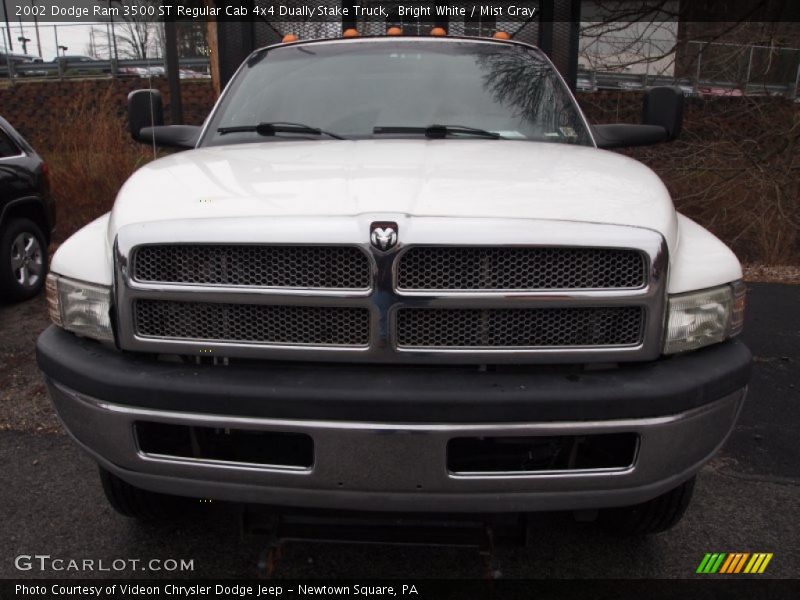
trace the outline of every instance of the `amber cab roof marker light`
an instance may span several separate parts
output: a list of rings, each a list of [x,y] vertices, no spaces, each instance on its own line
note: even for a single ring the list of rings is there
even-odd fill
[[[353,28],[347,28],[343,33],[343,37],[348,38],[358,37],[360,35],[357,29]]]
[[[289,33],[289,34],[284,35],[282,39],[282,43],[290,43],[298,41],[298,36],[294,34]]]
[[[497,30],[493,35],[494,38],[498,39],[507,40],[511,39],[511,37],[507,32]]]
[[[431,37],[432,36],[446,36],[447,34],[446,30],[444,28],[440,27],[434,27],[430,32]]]
[[[389,36],[398,36],[402,35],[403,31],[401,27],[394,26],[387,28],[386,34]]]

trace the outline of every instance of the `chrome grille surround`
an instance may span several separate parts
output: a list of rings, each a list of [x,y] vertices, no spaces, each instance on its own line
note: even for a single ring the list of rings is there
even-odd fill
[[[348,217],[295,217],[167,221],[131,225],[120,228],[115,245],[115,301],[117,313],[117,340],[121,349],[166,354],[294,360],[428,364],[573,363],[643,361],[660,357],[668,268],[667,245],[662,235],[652,230],[626,226],[516,219],[469,219],[366,214]],[[502,232],[502,246],[512,248],[592,248],[634,250],[645,258],[647,276],[645,284],[637,289],[495,290],[407,290],[397,288],[399,257],[413,247],[474,247],[491,232]],[[370,259],[370,288],[362,290],[340,289],[267,288],[219,285],[139,282],[131,277],[130,260],[138,247],[149,244],[266,244],[297,246],[297,239],[311,239],[322,246],[358,246]],[[398,320],[402,309],[432,309],[498,311],[524,309],[614,308],[635,306],[643,317],[639,344],[506,346],[502,345],[414,347],[403,345],[398,336]],[[312,338],[308,344],[235,340],[187,339],[141,335],[136,329],[134,302],[139,299],[181,302],[282,307],[345,307],[366,309],[369,315],[369,342],[365,345],[320,344]],[[397,221],[403,234],[398,245],[388,251],[378,251],[369,245],[369,225],[376,219]]]

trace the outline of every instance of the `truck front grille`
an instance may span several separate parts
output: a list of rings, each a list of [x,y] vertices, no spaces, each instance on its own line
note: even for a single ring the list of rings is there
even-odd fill
[[[640,251],[625,249],[547,247],[446,247],[418,246],[410,249],[400,257],[398,268],[398,288],[405,290],[518,290],[613,289],[636,289],[645,285],[647,268],[645,256]]]
[[[301,345],[324,346],[365,347],[369,342],[370,318],[369,309],[354,307],[320,307],[173,301],[139,299],[134,302],[135,325],[137,334],[144,337],[215,342],[237,342],[276,345]]]
[[[364,290],[370,287],[370,264],[366,254],[355,246],[291,246],[269,245],[198,245],[161,244],[139,246],[133,258],[132,275],[134,280],[146,283],[154,283],[308,289],[345,289]]]
[[[562,348],[603,346],[629,346],[641,343],[644,319],[642,307],[577,307],[573,308],[491,309],[450,309],[406,308],[398,310],[397,321],[398,346],[402,348]]]
[[[293,216],[285,222],[278,218],[253,218],[242,225],[205,220],[168,221],[125,226],[117,233],[115,266],[118,343],[121,349],[170,356],[208,358],[400,364],[410,365],[459,364],[615,363],[658,359],[661,352],[669,259],[667,243],[661,234],[644,228],[593,223],[563,223],[558,226],[533,220],[510,230],[508,244],[491,246],[486,227],[504,227],[474,219],[422,218],[404,225],[396,247],[384,250],[371,246],[367,217],[331,219],[322,235],[318,217],[305,222]],[[363,226],[360,238],[353,228],[356,221]],[[294,239],[318,241],[304,245]]]

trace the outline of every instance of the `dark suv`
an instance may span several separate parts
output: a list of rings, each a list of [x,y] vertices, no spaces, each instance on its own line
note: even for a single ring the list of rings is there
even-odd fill
[[[42,69],[30,68],[43,64],[42,58],[33,55],[4,53],[0,51],[0,77],[4,78],[13,77],[38,76],[46,76],[48,72]]]
[[[28,299],[39,293],[44,284],[48,260],[47,250],[55,224],[54,202],[50,192],[48,166],[19,133],[14,130],[7,121],[0,117],[0,299],[16,301]]]

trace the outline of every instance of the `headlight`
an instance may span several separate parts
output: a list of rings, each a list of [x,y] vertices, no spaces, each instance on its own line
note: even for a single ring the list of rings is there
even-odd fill
[[[46,291],[49,314],[54,324],[80,335],[102,341],[114,341],[110,317],[111,305],[111,293],[110,288],[69,279],[52,274],[48,274],[46,282]]]
[[[692,350],[722,341],[741,332],[743,326],[745,301],[745,285],[740,280],[731,284],[701,291],[670,296],[668,305],[667,328],[663,352],[669,354]]]

